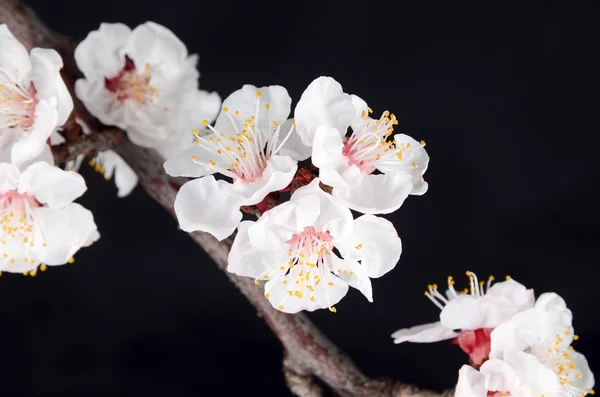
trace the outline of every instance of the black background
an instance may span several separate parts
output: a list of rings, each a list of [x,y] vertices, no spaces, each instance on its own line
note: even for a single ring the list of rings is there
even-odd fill
[[[581,338],[574,346],[588,356],[592,370],[600,371],[598,306],[600,173],[598,97],[599,5],[591,1],[497,2],[428,1],[369,2],[132,0],[70,1],[28,0],[43,19],[56,30],[80,39],[103,22],[123,22],[132,27],[151,19],[172,29],[200,59],[201,86],[224,97],[244,84],[285,86],[295,102],[312,79],[327,74],[341,82],[346,92],[359,94],[378,114],[387,108],[398,116],[400,130],[426,142],[431,161],[426,177],[431,187],[423,197],[411,197],[391,218],[403,239],[404,251],[398,267],[374,283],[374,303],[370,304],[355,289],[337,306],[338,314],[321,311],[310,315],[370,376],[391,376],[440,390],[452,386],[466,357],[450,343],[394,345],[389,335],[398,328],[436,320],[439,311],[421,295],[427,283],[443,283],[449,273],[466,285],[465,269],[500,278],[507,274],[540,292],[555,291],[564,297],[575,315],[574,326]],[[0,279],[0,394],[29,396],[136,395],[187,396],[257,394],[268,396],[289,396],[281,375],[281,346],[249,304],[167,214],[138,187],[127,199],[117,199],[115,187],[84,166],[89,190],[80,201],[94,212],[103,239],[78,254],[75,264],[51,269],[35,278],[6,274]]]

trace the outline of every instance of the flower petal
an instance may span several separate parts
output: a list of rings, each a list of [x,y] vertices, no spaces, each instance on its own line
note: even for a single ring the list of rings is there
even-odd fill
[[[242,276],[257,278],[267,270],[274,265],[277,250],[272,247],[269,249],[260,249],[252,245],[248,231],[255,222],[247,221],[242,221],[238,227],[238,231],[230,251],[228,258],[228,263],[227,270],[232,273]],[[284,254],[286,250],[284,246],[283,250]]]
[[[594,387],[595,383],[594,376],[590,369],[587,361],[583,354],[573,350],[569,352],[570,360],[574,364],[575,369],[580,375],[579,377],[575,376],[575,378],[570,379],[573,383],[573,387],[587,392]]]
[[[441,322],[445,326],[452,329],[473,330],[481,328],[494,328],[513,318],[519,311],[507,298],[500,296],[484,296],[483,298],[468,294],[463,295],[459,295],[456,299],[452,300],[445,306],[440,315]]]
[[[306,145],[302,142],[301,138],[293,124],[294,120],[289,119],[281,126],[279,136],[278,134],[275,148],[276,150],[280,145],[281,147],[277,153],[284,156],[288,156],[294,160],[299,161],[303,161],[309,158],[312,152],[312,148]],[[291,131],[292,127],[294,131]]]
[[[34,163],[38,162],[42,162],[46,163],[50,165],[55,165],[51,147],[48,145],[44,145],[43,148],[39,154],[35,156],[24,162],[18,164],[19,169],[24,170]]]
[[[334,197],[340,200],[354,210],[367,214],[387,214],[395,211],[402,205],[412,188],[412,184],[405,175],[399,173],[377,174],[379,175],[367,174],[362,172],[358,175],[349,173],[341,176],[347,181],[352,180],[352,184],[347,183],[345,187],[341,186],[334,186],[332,193]],[[357,169],[355,165],[351,167]]]
[[[214,154],[199,146],[193,145],[193,146],[181,153],[169,159],[164,163],[164,167],[167,174],[175,177],[179,176],[196,178],[215,173],[214,169],[206,165],[210,160],[215,161],[219,167],[226,168],[228,167],[221,156],[215,156]]]
[[[182,99],[180,104],[176,107],[177,117],[171,117],[171,124],[169,128],[171,133],[167,140],[155,148],[163,158],[170,159],[176,158],[180,153],[192,147],[194,140],[193,130],[202,130],[204,120],[213,121],[216,117],[220,109],[221,101],[219,96],[216,92],[210,93],[200,90],[192,90],[185,94]]]
[[[55,209],[44,207],[40,207],[33,209],[34,216],[37,222],[34,226],[33,234],[42,234],[46,246],[35,245],[32,250],[36,252],[41,262],[50,265],[60,265],[66,263],[80,248],[89,243],[90,237],[97,229],[92,213],[77,203],[70,203],[63,208]]]
[[[357,289],[366,297],[369,302],[373,302],[372,291],[372,285],[369,277],[364,267],[354,260],[342,259],[333,253],[327,256],[327,261],[338,277],[352,287]]]
[[[344,93],[340,84],[332,78],[323,76],[314,80],[306,89],[303,93],[295,109],[294,114],[297,130],[301,137],[302,141],[305,145],[312,146],[315,133],[318,127],[323,126],[337,129],[343,137],[348,127],[356,117],[354,107],[350,95]]]
[[[236,180],[233,184],[233,190],[242,197],[239,205],[253,205],[261,202],[269,193],[281,190],[288,186],[292,180],[297,170],[297,162],[286,156],[275,155],[270,157],[264,170],[262,176],[251,182],[247,182],[241,179]]]
[[[35,110],[35,121],[33,125],[13,146],[11,152],[11,158],[13,163],[18,165],[26,162],[39,155],[47,144],[47,140],[57,125],[57,105],[55,97],[50,100],[40,100],[37,104]]]
[[[76,172],[70,171],[65,171],[59,168],[43,162],[37,162],[28,167],[21,175],[18,189],[19,193],[26,193],[34,197],[41,203],[46,204],[51,208],[59,208],[65,206],[83,194],[87,189],[84,178]]]
[[[136,145],[149,148],[154,148],[166,142],[170,135],[170,131],[168,127],[168,119],[163,108],[154,104],[154,106],[144,106],[143,111],[139,109],[139,105],[134,101],[125,101],[123,105],[124,109],[124,121],[128,138]]]
[[[31,69],[31,64],[29,54],[25,46],[16,39],[6,24],[0,24],[0,67],[4,68],[15,78],[17,83],[29,83],[26,79]]]
[[[310,195],[299,199],[286,202],[279,205],[270,210],[266,211],[250,228],[248,232],[253,245],[262,249],[269,249],[275,244],[282,244],[289,240],[294,234],[302,231],[305,227],[312,226],[321,212],[320,203],[319,198],[314,195]]]
[[[519,312],[533,307],[535,302],[534,290],[528,289],[523,285],[512,279],[508,279],[508,280],[493,284],[485,294],[489,297],[494,296],[499,297],[503,297],[507,299],[516,307]]]
[[[5,238],[5,244],[0,244],[0,270],[3,271],[15,273],[21,273],[33,270],[39,265],[40,261],[37,255],[33,252],[29,243],[24,243],[22,238]]]
[[[31,82],[34,84],[37,98],[46,99],[57,95],[56,78],[60,74],[59,72],[63,65],[63,61],[59,54],[55,50],[51,49],[33,48],[30,54],[32,69],[30,75]]]
[[[520,382],[518,377],[513,368],[504,361],[496,359],[491,359],[482,364],[480,372],[484,377],[485,381],[484,385],[487,390],[505,393],[515,392],[519,390],[519,386]]]
[[[504,361],[514,372],[519,381],[516,385],[508,383],[505,376],[505,387],[507,387],[507,391],[513,395],[522,395],[526,393],[533,396],[550,395],[555,395],[561,387],[559,380],[554,371],[539,361],[536,356],[517,350],[510,350],[504,356]],[[480,370],[485,374],[487,370],[482,367]],[[486,386],[489,383],[486,378]]]
[[[450,329],[472,330],[482,328],[485,321],[485,317],[486,313],[482,310],[481,303],[481,299],[472,295],[464,294],[466,295],[460,295],[455,299],[446,304],[440,314],[441,324]]]
[[[342,205],[329,194],[323,191],[319,185],[321,181],[317,178],[312,180],[309,184],[297,189],[291,197],[291,202],[295,202],[309,196],[317,196],[320,202],[320,211],[318,216],[313,222],[311,226],[320,231],[328,231],[334,239],[343,239],[352,232],[354,223],[351,211],[346,207]]]
[[[60,74],[56,75],[56,88],[57,108],[58,112],[57,119],[57,125],[61,126],[65,124],[74,108],[74,104],[73,99]]]
[[[125,65],[125,57],[121,51],[125,46],[131,36],[131,29],[125,25],[120,23],[101,23],[99,29],[89,33],[87,37],[79,43],[74,52],[74,57],[78,67],[82,72],[87,80],[98,81],[104,84],[104,78],[112,78],[118,75]]]
[[[232,234],[242,218],[242,214],[239,210],[239,195],[233,191],[232,185],[222,180],[217,181],[212,175],[189,181],[182,186],[177,194],[174,204],[174,209],[182,231],[191,232],[200,230],[211,234],[220,241]]]
[[[9,191],[13,191],[17,189],[20,173],[18,167],[12,164],[2,162],[0,165],[0,194],[4,194]]]
[[[360,181],[363,173],[358,167],[349,165],[348,160],[343,154],[343,138],[337,129],[322,126],[317,128],[313,142],[312,163],[319,168],[319,178],[325,184],[332,187],[348,188],[354,185]]]
[[[37,98],[42,99],[47,99],[54,98],[57,102],[57,125],[63,125],[73,109],[73,101],[67,88],[60,74],[63,64],[62,59],[56,50],[49,49],[35,48],[31,50],[31,62],[32,66],[30,78],[35,88]]]
[[[108,150],[99,154],[97,158],[104,168],[104,177],[108,180],[114,176],[116,185],[118,190],[117,197],[124,197],[130,194],[131,192],[136,186],[138,182],[138,177],[134,170],[122,159],[122,157],[112,150]]]
[[[406,174],[413,186],[410,194],[415,195],[423,195],[428,189],[428,183],[422,178],[428,167],[429,161],[429,156],[421,143],[409,136],[404,134],[395,134],[394,139],[397,147],[403,146],[402,157],[401,161],[395,156],[392,161],[376,162],[377,169],[384,173],[400,172]]]
[[[88,111],[95,117],[99,119],[104,124],[117,126],[123,129],[128,128],[125,119],[125,108],[121,102],[114,100],[112,93],[105,89],[104,80],[94,80],[78,79],[75,83],[75,94],[83,103]]]
[[[398,330],[392,334],[392,338],[394,338],[394,343],[399,344],[408,341],[408,342],[425,343],[435,342],[443,340],[451,339],[459,335],[451,329],[446,328],[439,322],[435,322],[433,323],[425,324]]]
[[[291,99],[284,87],[275,85],[264,87],[256,87],[252,85],[244,85],[242,88],[234,92],[223,101],[223,109],[227,109],[218,116],[215,126],[216,130],[234,136],[238,133],[237,127],[237,123],[235,128],[232,123],[232,114],[239,112],[237,119],[242,121],[241,125],[244,121],[254,116],[255,118],[254,122],[263,133],[274,129],[273,121],[282,124],[286,121],[290,111],[291,103]]]
[[[490,357],[503,359],[506,353],[514,349],[521,350],[528,350],[534,353],[545,354],[548,348],[565,348],[572,342],[573,334],[569,332],[565,333],[572,324],[572,314],[561,297],[553,293],[541,294],[534,308],[520,312],[501,324],[492,332]],[[555,338],[555,334],[561,334],[560,342]]]
[[[335,244],[344,258],[357,260],[361,260],[361,267],[363,267],[370,278],[377,278],[382,276],[394,268],[399,261],[402,250],[402,246],[401,241],[392,223],[385,219],[371,215],[363,215],[355,220],[352,234]]]
[[[299,296],[295,294],[290,294],[291,289],[287,285],[283,283],[283,278],[280,277],[272,279],[265,284],[265,293],[273,307],[285,313],[296,313],[302,310],[311,311],[325,308],[329,308],[336,304],[345,296],[348,291],[348,285],[343,281],[332,276],[333,281],[329,285],[327,280],[319,284],[314,286],[314,292],[310,293],[307,291]]]
[[[122,54],[126,54],[134,63],[137,70],[143,70],[146,64],[151,66],[153,70],[153,78],[169,80],[184,78],[198,79],[199,73],[195,67],[194,58],[191,63],[187,60],[188,56],[188,52],[185,45],[172,31],[165,27],[153,22],[147,22],[136,27],[132,32],[131,37],[124,49],[122,50]],[[161,77],[156,76],[157,72]]]
[[[2,129],[2,131],[0,134],[0,162],[11,163],[11,154],[13,144],[23,137],[23,133],[18,129],[12,128]]]
[[[457,385],[455,391],[455,397],[487,397],[488,390],[485,386],[485,377],[478,371],[468,365],[463,365],[459,371],[459,376]]]
[[[343,170],[349,167],[347,159],[343,154],[343,137],[338,129],[322,126],[315,129],[312,145],[312,164],[321,169],[321,174],[325,170],[335,170],[339,174],[343,173]],[[339,176],[334,179],[325,179],[321,176],[322,181],[331,186],[339,186],[345,183],[344,179]]]
[[[82,247],[88,247],[92,245],[94,243],[99,240],[101,236],[97,229],[95,229],[91,231]]]

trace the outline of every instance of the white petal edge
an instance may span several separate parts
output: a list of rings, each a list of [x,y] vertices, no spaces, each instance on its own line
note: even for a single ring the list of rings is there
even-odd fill
[[[398,330],[391,335],[396,345],[404,342],[425,343],[436,342],[453,338],[458,336],[459,334],[445,327],[439,322],[424,324]]]
[[[457,385],[455,391],[455,397],[487,397],[488,390],[485,386],[485,377],[478,371],[468,365],[463,365],[459,371],[459,376]]]
[[[50,98],[50,100],[40,100],[37,104],[35,110],[35,120],[33,126],[12,146],[11,153],[11,159],[14,164],[21,164],[26,162],[39,155],[47,144],[47,141],[57,125],[57,105],[56,98]]]
[[[336,246],[345,258],[350,258],[361,261],[361,267],[363,267],[370,278],[377,278],[382,276],[393,269],[399,261],[402,250],[402,243],[393,224],[387,220],[383,218],[370,215],[364,215],[354,220],[353,230],[352,234],[341,241]]]
[[[13,191],[17,189],[20,176],[20,173],[18,167],[12,164],[6,163],[0,163],[0,194],[4,194],[9,191]]]
[[[220,241],[232,234],[242,219],[242,214],[239,209],[239,195],[233,191],[231,184],[221,180],[217,181],[212,175],[186,182],[177,194],[174,204],[174,209],[181,229],[187,232],[203,231],[211,234]]]
[[[263,172],[262,176],[251,182],[246,182],[240,178],[233,183],[233,188],[241,197],[240,205],[253,205],[261,202],[269,193],[281,190],[288,186],[292,180],[298,168],[297,162],[287,156],[273,155],[267,161],[267,165]]]
[[[320,231],[328,231],[335,240],[342,240],[352,232],[354,226],[354,222],[352,214],[350,210],[332,197],[332,196],[321,189],[319,178],[315,178],[307,185],[301,187],[295,191],[290,200],[294,202],[308,196],[317,196],[320,202],[320,211],[319,215],[314,221],[312,225],[316,229]]]
[[[43,162],[37,162],[28,167],[21,175],[18,188],[19,193],[25,193],[36,198],[41,203],[46,204],[51,208],[59,208],[65,206],[83,194],[87,189],[84,178],[76,172],[70,171],[65,171],[59,168]]]
[[[92,213],[77,203],[71,203],[61,209],[55,209],[44,207],[39,207],[32,210],[37,221],[34,227],[33,233],[43,235],[46,246],[44,247],[38,244],[31,249],[37,253],[41,262],[50,265],[60,265],[64,264],[83,246],[88,245],[90,238],[97,229]]]
[[[323,126],[334,128],[341,132],[343,137],[352,121],[355,117],[355,110],[350,95],[344,93],[341,85],[334,79],[330,77],[322,76],[312,81],[303,93],[294,111],[294,117],[296,121],[296,126],[301,137],[303,143],[308,146],[312,146],[315,133],[318,127]]]
[[[227,270],[232,273],[242,276],[257,278],[267,270],[274,265],[274,261],[276,256],[275,247],[268,249],[260,249],[252,245],[248,231],[255,222],[249,221],[242,221],[238,227],[238,231],[231,248],[228,258],[228,263]],[[283,250],[285,254],[285,246]]]
[[[370,174],[360,173],[356,179],[354,174],[348,179],[352,179],[352,183],[345,187],[334,187],[332,195],[356,211],[367,214],[385,214],[393,212],[400,208],[412,189],[412,184],[406,176],[398,173],[380,174]],[[357,168],[353,166],[350,168]]]
[[[121,52],[131,36],[131,29],[126,25],[119,23],[101,23],[99,29],[89,33],[85,39],[79,43],[74,52],[74,57],[78,67],[82,72],[86,79],[98,81],[104,84],[104,78],[113,78],[122,70],[125,64],[125,57]]]

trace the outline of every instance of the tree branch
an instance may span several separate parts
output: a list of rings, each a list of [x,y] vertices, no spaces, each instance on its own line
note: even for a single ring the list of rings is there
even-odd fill
[[[74,160],[79,155],[85,155],[90,158],[94,158],[97,153],[111,149],[115,149],[121,144],[126,134],[121,130],[117,128],[108,128],[98,133],[95,133],[89,136],[83,135],[74,140],[52,147],[55,164],[59,164]]]
[[[302,397],[319,397],[323,395],[323,389],[313,381],[316,376],[341,396],[356,397],[450,397],[453,393],[452,389],[441,394],[411,386],[390,379],[369,379],[358,369],[348,356],[335,346],[303,313],[291,315],[275,310],[263,295],[262,287],[257,287],[251,279],[235,275],[226,271],[228,254],[232,243],[232,238],[219,242],[209,234],[197,232],[190,235],[208,254],[218,266],[249,301],[280,340],[284,348],[283,372],[290,390],[296,395]],[[84,137],[74,124],[74,117],[82,117],[96,132],[101,130],[98,124],[87,112],[75,97],[75,110],[66,128],[65,138],[67,143],[54,148],[56,162],[68,161],[78,154],[88,154],[114,147],[138,174],[140,183],[152,198],[174,215],[173,204],[177,191],[186,180],[169,177],[163,170],[163,161],[155,151],[136,146],[123,138],[123,132],[117,129],[108,129]],[[71,39],[53,32],[42,23],[32,11],[13,0],[0,0],[0,23],[6,23],[15,36],[28,48],[37,46],[53,48],[60,52],[65,64],[63,75],[71,91],[78,73],[73,57],[74,43]]]

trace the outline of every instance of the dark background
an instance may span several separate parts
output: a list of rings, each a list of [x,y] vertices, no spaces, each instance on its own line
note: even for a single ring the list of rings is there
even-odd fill
[[[389,335],[398,328],[436,320],[439,311],[422,296],[426,284],[444,282],[449,273],[466,286],[465,269],[500,278],[507,274],[539,292],[555,291],[564,297],[575,315],[574,326],[581,338],[574,347],[587,354],[592,370],[600,371],[598,306],[600,177],[598,96],[599,4],[591,1],[497,2],[428,1],[369,2],[132,0],[70,1],[31,0],[27,1],[54,30],[82,39],[102,22],[123,22],[132,27],[151,19],[172,29],[200,59],[201,86],[224,97],[244,84],[285,86],[296,102],[307,84],[320,75],[334,76],[348,92],[361,95],[378,114],[387,108],[398,116],[400,130],[425,141],[432,160],[426,177],[431,187],[424,197],[411,197],[391,218],[403,239],[404,251],[397,269],[374,283],[374,303],[370,304],[355,289],[337,306],[338,314],[319,311],[310,317],[371,376],[390,376],[439,390],[452,386],[466,357],[450,343],[394,345]],[[252,308],[170,216],[138,187],[130,197],[118,200],[114,186],[86,167],[82,170],[90,189],[80,201],[94,212],[103,239],[78,254],[75,264],[51,269],[35,278],[6,274],[0,280],[1,395],[23,396],[131,396],[135,395],[186,396],[257,394],[268,396],[289,396],[281,374],[281,346]]]

